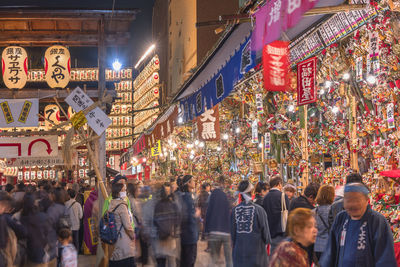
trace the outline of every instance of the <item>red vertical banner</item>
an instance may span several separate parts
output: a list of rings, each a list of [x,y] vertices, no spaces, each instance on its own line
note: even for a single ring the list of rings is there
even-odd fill
[[[219,111],[218,104],[211,109],[206,109],[204,113],[201,114],[197,119],[197,126],[199,135],[199,139],[203,141],[216,141],[220,140],[220,130],[219,115]]]
[[[264,46],[263,51],[263,64],[264,70],[263,74],[264,82],[264,88],[268,91],[287,91],[289,84],[289,77],[288,75],[289,71],[289,67],[288,48],[289,42],[281,41],[275,41],[272,43]]]
[[[317,61],[316,57],[313,57],[297,64],[297,102],[299,106],[316,102],[317,98],[315,85],[316,81],[316,65]]]

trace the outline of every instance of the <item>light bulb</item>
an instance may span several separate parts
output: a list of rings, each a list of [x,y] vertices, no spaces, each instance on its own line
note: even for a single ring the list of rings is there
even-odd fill
[[[262,143],[259,143],[258,147],[261,148],[263,147]]]
[[[200,142],[199,145],[199,147],[203,148],[205,145],[205,143],[204,142]]]
[[[372,85],[376,83],[376,77],[372,75],[369,75],[367,78],[367,80],[368,84]]]
[[[195,152],[194,150],[190,150],[192,151],[190,152],[192,155],[196,153]]]
[[[332,112],[336,114],[338,111],[339,113],[339,108],[336,106],[335,105],[332,109]]]
[[[190,155],[190,159],[194,160],[192,159],[194,159],[194,155],[192,155],[194,154]]]
[[[344,73],[343,76],[344,81],[345,80],[349,80],[350,78],[350,74],[348,73]]]
[[[235,130],[236,133],[240,133],[241,130],[240,127],[237,127]]]
[[[289,105],[288,107],[288,111],[291,112],[293,112],[295,109],[294,105]]]
[[[112,65],[114,70],[117,71],[119,71],[120,70],[122,65],[117,58],[113,63]]]
[[[330,88],[332,84],[332,82],[328,80],[328,81],[325,82],[325,86],[326,88]]]
[[[325,91],[324,89],[320,89],[319,94],[322,95],[326,92]]]
[[[224,134],[223,137],[224,140],[228,140],[229,137],[228,134]]]
[[[143,162],[146,162],[148,160],[145,158],[143,158]]]
[[[183,118],[181,117],[178,118],[178,123],[181,124],[183,123]]]
[[[195,142],[196,147],[198,144],[199,146],[199,141],[197,139]]]
[[[221,147],[218,146],[217,149],[217,151],[221,151]]]

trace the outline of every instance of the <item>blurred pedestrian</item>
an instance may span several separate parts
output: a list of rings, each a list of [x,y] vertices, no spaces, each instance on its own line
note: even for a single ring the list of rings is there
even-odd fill
[[[212,265],[210,266],[218,266],[218,262],[221,249],[222,246],[224,250],[225,262],[227,267],[232,267],[231,239],[230,232],[230,223],[232,205],[228,199],[227,195],[224,191],[225,177],[221,175],[218,177],[216,185],[212,191],[209,200],[206,216],[205,231],[208,236],[208,242],[210,250]]]
[[[195,265],[197,254],[198,230],[198,226],[197,221],[200,216],[200,210],[195,208],[194,198],[192,194],[195,187],[193,176],[189,175],[185,175],[182,179],[179,186],[181,192],[182,210],[181,233],[181,251],[180,266],[191,267]]]
[[[317,238],[314,246],[314,250],[316,253],[318,260],[321,256],[325,250],[328,240],[330,226],[329,228],[328,218],[330,207],[333,202],[335,195],[335,191],[333,186],[329,185],[322,185],[319,189],[317,196],[316,201],[318,205],[315,210],[316,219],[318,232]]]
[[[112,186],[112,198],[109,204],[108,211],[115,213],[115,227],[119,232],[119,236],[116,242],[113,246],[110,257],[109,262],[109,267],[129,267],[136,266],[134,258],[135,257],[134,238],[133,218],[126,202],[126,185],[123,183],[114,183]]]
[[[269,192],[270,188],[269,183],[261,181],[257,183],[255,187],[255,195],[254,202],[259,205],[262,206],[263,200],[267,193]]]
[[[328,222],[330,227],[331,227],[334,221],[334,220],[339,213],[344,210],[344,207],[343,202],[344,204],[343,194],[342,196],[335,200],[335,202],[331,205],[328,218]],[[362,183],[362,177],[360,174],[356,173],[351,173],[353,174],[349,174],[346,178],[346,184],[355,183]]]
[[[171,190],[170,184],[167,182],[161,186],[160,190],[159,199],[155,205],[153,221],[154,227],[155,229],[152,242],[157,265],[157,267],[165,267],[167,266],[172,267],[177,265],[177,259],[180,255],[180,248],[179,232],[180,216],[177,205],[175,204]]]
[[[79,243],[79,236],[80,222],[83,217],[83,213],[82,208],[79,202],[75,200],[76,196],[76,191],[72,189],[68,189],[68,193],[70,197],[70,198],[65,204],[66,207],[70,218],[72,235],[73,243],[77,251],[81,250],[80,249]]]
[[[367,186],[361,183],[350,183],[345,185],[344,194],[344,205],[345,211],[338,214],[331,228],[328,244],[322,257],[320,263],[322,267],[340,266],[365,267],[379,266],[392,267],[397,266],[394,249],[393,236],[391,229],[385,217],[381,214],[371,209],[369,205],[369,190]]]
[[[59,230],[58,235],[58,239],[60,244],[58,253],[57,262],[57,266],[62,267],[77,267],[78,265],[78,255],[77,251],[75,247],[72,243],[72,233],[70,229],[66,228],[63,228]]]
[[[285,193],[289,200],[290,201],[295,198],[296,194],[296,187],[292,184],[288,184],[290,183],[286,184],[283,188],[283,192]]]
[[[312,212],[310,209],[302,208],[297,208],[290,213],[288,219],[288,225],[287,229],[288,235],[288,239],[280,243],[278,247],[275,250],[271,258],[270,267],[300,267],[319,266],[317,258],[312,249],[312,244],[315,242],[317,234],[316,222]]]
[[[301,195],[290,202],[289,211],[291,211],[297,208],[305,208],[314,209],[315,207],[315,202],[316,198],[319,188],[319,184],[315,183],[311,183],[309,184],[308,184],[304,191],[304,195]]]
[[[270,232],[268,225],[267,215],[264,209],[260,206],[254,203],[251,198],[251,193],[254,187],[247,179],[239,183],[238,190],[243,200],[240,204],[233,208],[231,219],[231,233],[233,252],[233,267],[258,267],[267,266],[268,262],[268,247],[271,243]]]
[[[283,206],[289,207],[289,202],[288,198],[282,191],[282,184],[283,182],[281,176],[274,176],[270,181],[271,190],[269,192],[265,197],[263,201],[263,207],[267,214],[268,223],[270,231],[271,239],[271,253],[275,249],[280,242],[285,238],[285,228],[283,227],[282,220],[285,220],[282,215],[283,214],[282,209]]]
[[[205,241],[205,236],[204,227],[205,223],[206,215],[210,193],[211,187],[209,183],[206,182],[201,185],[201,190],[198,197],[197,205],[200,210],[201,226],[201,240]]]

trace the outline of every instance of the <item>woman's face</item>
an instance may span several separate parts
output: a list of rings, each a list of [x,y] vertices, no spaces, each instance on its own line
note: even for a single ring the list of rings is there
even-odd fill
[[[307,222],[304,228],[299,228],[295,229],[295,233],[296,235],[295,240],[303,245],[307,247],[315,243],[318,231],[316,227],[316,221],[314,217],[311,217]]]

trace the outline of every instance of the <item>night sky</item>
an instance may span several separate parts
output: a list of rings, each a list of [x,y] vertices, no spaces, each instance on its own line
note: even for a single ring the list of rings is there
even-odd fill
[[[113,57],[118,57],[123,64],[127,60],[125,56],[130,54],[134,58],[134,62],[136,62],[152,42],[152,29],[151,25],[152,21],[152,8],[154,4],[154,0],[115,0],[115,9],[119,9],[136,8],[140,9],[140,13],[136,15],[136,20],[132,22],[131,33],[132,39],[128,48],[116,50],[117,49],[108,49],[108,56],[107,65],[111,66]],[[0,8],[15,7],[27,8],[32,7],[39,8],[86,9],[112,9],[113,0],[28,0],[16,0],[10,1],[0,1]],[[78,56],[78,67],[88,67],[97,65],[97,52],[95,49],[83,48],[71,48],[72,65],[74,68],[74,55]]]

